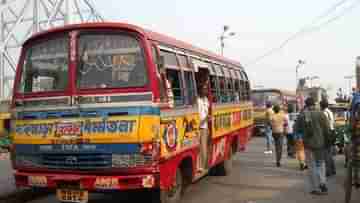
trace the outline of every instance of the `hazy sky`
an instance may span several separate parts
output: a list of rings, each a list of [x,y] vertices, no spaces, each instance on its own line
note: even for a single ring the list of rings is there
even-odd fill
[[[278,46],[287,38],[322,14],[340,0],[303,0],[299,1],[291,0],[225,0],[221,1],[209,0],[158,0],[154,1],[134,0],[130,1],[108,0],[94,1],[97,8],[106,19],[126,22],[136,24],[177,38],[203,48],[216,52],[220,52],[219,37],[223,25],[229,25],[231,30],[236,32],[236,36],[226,41],[225,56],[240,61],[245,67],[252,80],[253,85],[262,85],[268,87],[277,87],[291,89],[295,89],[295,69],[298,59],[306,60],[306,64],[299,72],[301,77],[317,75],[321,78],[321,83],[326,87],[331,86],[334,90],[340,87],[348,88],[348,82],[344,79],[345,75],[355,75],[355,57],[360,55],[360,44],[358,40],[360,36],[359,22],[360,16],[360,6],[346,13],[342,18],[323,27],[318,31],[306,34],[289,43],[284,49],[263,59],[257,64],[249,65],[254,59],[271,49]],[[353,3],[360,1],[354,0],[348,0],[347,4],[340,7],[330,16],[313,25],[316,25],[336,15],[340,14]]]

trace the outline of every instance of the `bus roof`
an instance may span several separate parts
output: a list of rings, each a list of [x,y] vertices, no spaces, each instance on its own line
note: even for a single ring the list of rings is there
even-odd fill
[[[102,22],[98,23],[91,23],[73,24],[55,28],[38,33],[34,35],[27,40],[26,40],[24,44],[28,43],[30,41],[44,36],[48,34],[53,33],[73,30],[78,29],[93,29],[97,28],[112,29],[124,29],[134,31],[141,34],[146,38],[153,41],[168,45],[173,46],[180,49],[188,50],[192,52],[206,56],[213,60],[218,60],[219,62],[226,63],[242,68],[241,64],[237,61],[226,58],[214,53],[198,47],[192,45],[183,41],[178,40],[169,36],[145,29],[135,25],[125,23],[113,22]]]

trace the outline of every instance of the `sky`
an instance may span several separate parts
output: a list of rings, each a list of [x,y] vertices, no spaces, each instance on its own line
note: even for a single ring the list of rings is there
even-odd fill
[[[253,87],[260,86],[294,90],[296,82],[295,68],[299,59],[307,62],[299,70],[299,77],[314,76],[321,78],[313,83],[319,83],[326,88],[330,88],[333,92],[339,88],[349,89],[349,81],[343,78],[348,75],[355,75],[355,58],[360,55],[360,43],[357,41],[360,35],[359,21],[360,17],[360,2],[356,0],[349,0],[326,18],[321,19],[312,25],[315,26],[338,14],[346,14],[337,20],[322,27],[313,32],[306,33],[291,41],[282,49],[254,64],[255,59],[272,49],[279,46],[286,39],[298,31],[305,25],[309,25],[320,15],[340,1],[341,0],[304,0],[300,1],[278,0],[225,0],[221,1],[209,0],[158,0],[154,1],[134,0],[130,1],[108,0],[94,1],[95,6],[106,20],[125,22],[138,25],[176,38],[217,53],[221,52],[219,38],[223,25],[228,25],[231,31],[237,34],[225,41],[224,56],[236,60],[243,64],[251,79]],[[358,7],[345,12],[343,11],[356,2]]]

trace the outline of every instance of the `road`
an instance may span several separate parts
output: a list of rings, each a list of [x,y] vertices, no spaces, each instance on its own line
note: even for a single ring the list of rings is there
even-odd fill
[[[344,198],[344,191],[342,186],[344,177],[343,157],[337,156],[338,173],[336,177],[331,178],[328,183],[329,189],[329,195],[323,196],[313,196],[309,194],[305,187],[306,173],[298,170],[298,166],[296,160],[292,159],[285,159],[282,168],[276,168],[273,155],[265,155],[263,152],[264,142],[262,138],[254,138],[249,146],[247,151],[237,154],[234,161],[234,168],[233,172],[230,176],[224,177],[207,176],[189,187],[186,191],[181,203],[197,203],[201,202],[212,203],[288,203],[296,202],[317,203],[342,203]],[[104,203],[133,202],[148,201],[149,195],[145,192],[136,192],[129,194],[118,194],[114,195],[110,194],[105,195],[99,194],[91,195],[89,203]],[[20,201],[10,201],[18,203],[48,203],[57,202],[54,195],[43,194],[31,200],[27,198]],[[360,191],[357,191],[353,202],[359,202],[360,198]]]

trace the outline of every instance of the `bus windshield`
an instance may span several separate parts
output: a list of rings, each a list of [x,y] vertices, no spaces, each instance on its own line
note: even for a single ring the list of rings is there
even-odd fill
[[[18,87],[18,92],[23,93],[33,93],[49,91],[62,91],[66,89],[68,82],[67,83],[68,75],[68,38],[64,36],[43,41],[32,45],[26,50],[25,55],[25,59],[23,63],[22,70],[20,85]]]
[[[95,34],[84,34],[79,36],[78,55],[78,65],[76,85],[79,89],[112,88],[143,87],[148,83],[147,76],[143,52],[139,42],[135,37],[124,34]]]
[[[270,102],[273,104],[281,104],[281,97],[280,93],[274,92],[253,92],[251,96],[253,98],[251,99],[254,105],[254,106],[259,107],[265,107],[266,103],[266,102]]]

